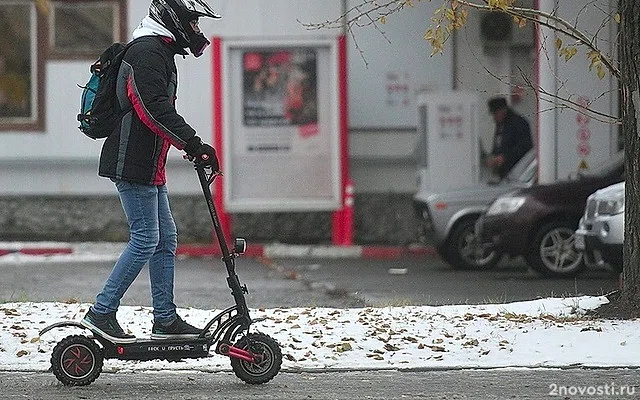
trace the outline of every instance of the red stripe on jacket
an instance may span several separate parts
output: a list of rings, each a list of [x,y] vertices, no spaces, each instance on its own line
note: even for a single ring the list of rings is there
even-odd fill
[[[137,115],[144,124],[153,132],[180,150],[184,149],[184,145],[178,142],[167,132],[165,128],[160,125],[147,110],[137,90],[134,79],[132,74],[130,74],[127,80],[127,95]]]
[[[157,161],[155,174],[153,180],[153,185],[164,185],[166,182],[166,162],[167,154],[171,145],[181,150],[184,146],[172,139],[162,126],[160,126],[146,108],[137,90],[133,75],[129,75],[127,82],[127,95],[138,118],[154,133],[162,139],[162,148]]]
[[[166,182],[166,165],[167,155],[171,145],[167,140],[163,140],[162,148],[158,162],[155,176],[154,177],[154,185],[164,185]]]

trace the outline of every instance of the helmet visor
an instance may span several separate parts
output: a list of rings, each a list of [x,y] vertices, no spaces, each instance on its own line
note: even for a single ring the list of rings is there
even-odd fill
[[[213,10],[205,0],[176,0],[177,2],[182,3],[187,10],[195,17],[208,17],[218,19],[222,17]]]

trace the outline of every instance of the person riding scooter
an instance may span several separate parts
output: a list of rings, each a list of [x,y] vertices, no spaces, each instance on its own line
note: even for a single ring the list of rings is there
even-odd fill
[[[128,223],[130,236],[126,247],[115,264],[102,290],[80,324],[114,343],[132,343],[137,340],[134,336],[125,332],[116,319],[116,314],[122,298],[145,264],[149,265],[154,322],[151,339],[172,339],[197,337],[202,331],[183,320],[176,312],[173,293],[177,232],[168,201],[165,170],[168,150],[172,146],[209,165],[216,172],[219,168],[215,149],[202,141],[195,131],[176,111],[177,70],[174,58],[178,55],[188,55],[187,49],[196,57],[200,57],[210,43],[200,30],[198,23],[200,17],[220,18],[204,0],[152,0],[148,14],[133,33],[133,43],[129,44],[120,67],[116,94],[123,113],[119,128],[105,140],[100,157],[99,175],[111,179],[117,188]]]

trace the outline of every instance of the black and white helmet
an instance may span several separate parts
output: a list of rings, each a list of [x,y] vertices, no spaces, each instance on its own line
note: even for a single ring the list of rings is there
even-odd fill
[[[149,16],[157,22],[161,24],[165,27],[175,36],[177,44],[184,48],[189,47],[192,52],[196,57],[200,56],[209,43],[202,33],[196,32],[192,29],[190,22],[201,17],[208,17],[216,19],[222,18],[207,3],[205,0],[152,0],[149,10]]]

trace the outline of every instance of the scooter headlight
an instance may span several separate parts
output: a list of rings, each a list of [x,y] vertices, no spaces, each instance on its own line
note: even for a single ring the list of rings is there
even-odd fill
[[[243,238],[236,238],[234,241],[234,253],[240,255],[245,253],[246,251],[247,243],[246,245],[246,240]]]

